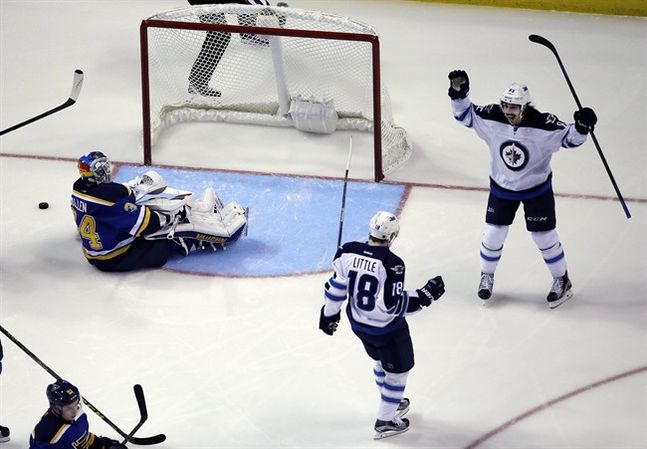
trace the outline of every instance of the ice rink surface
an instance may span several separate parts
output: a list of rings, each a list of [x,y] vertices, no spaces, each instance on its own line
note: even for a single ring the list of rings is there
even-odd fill
[[[316,327],[327,273],[245,277],[196,275],[166,269],[113,275],[98,272],[83,260],[68,205],[78,155],[99,148],[121,163],[141,164],[138,26],[141,20],[157,12],[185,6],[183,1],[0,1],[0,128],[5,128],[64,101],[75,68],[87,74],[78,105],[0,138],[0,323],[58,373],[75,383],[95,406],[126,431],[139,420],[131,385],[143,384],[150,418],[136,435],[167,434],[160,448],[494,448],[645,449],[647,443],[647,21],[638,18],[381,1],[290,0],[293,7],[324,10],[368,23],[379,31],[382,48],[382,73],[391,95],[396,123],[406,128],[415,148],[412,159],[386,179],[409,189],[400,210],[401,232],[392,249],[407,262],[407,288],[417,288],[433,275],[442,274],[448,287],[445,297],[409,320],[417,359],[405,392],[412,402],[410,432],[379,443],[371,440],[378,399],[370,361],[344,319],[333,339],[321,333]],[[634,217],[626,220],[593,144],[554,155],[553,162],[559,233],[565,249],[576,296],[552,312],[544,301],[552,280],[520,217],[512,227],[497,274],[493,301],[484,307],[475,295],[479,273],[478,252],[486,199],[488,156],[484,142],[453,120],[447,95],[447,73],[456,67],[468,70],[474,103],[493,103],[512,80],[527,83],[537,107],[570,122],[575,104],[551,52],[527,41],[528,34],[542,34],[556,45],[582,102],[594,108],[600,120],[595,132]],[[346,161],[348,132],[322,138],[289,130],[225,124],[185,124],[168,131],[154,150],[158,164],[274,174],[342,178]],[[0,423],[11,428],[12,438],[2,449],[27,448],[29,434],[47,406],[44,389],[53,379],[6,338],[2,337],[5,355],[0,383]],[[351,178],[364,181],[372,177],[370,135],[356,135]],[[312,246],[311,226],[278,227],[271,242],[281,248]],[[267,208],[256,231],[272,231],[272,213],[287,214],[301,191],[297,183],[293,192],[268,196],[278,209]],[[339,202],[329,201],[316,213],[331,217],[311,225],[334,246]],[[113,430],[87,409],[93,433],[117,437]],[[51,203],[47,211],[36,208],[41,200]],[[349,207],[349,221],[359,212]]]

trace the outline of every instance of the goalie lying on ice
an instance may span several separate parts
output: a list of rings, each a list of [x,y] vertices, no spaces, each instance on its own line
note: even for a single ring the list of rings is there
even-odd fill
[[[111,178],[111,163],[101,151],[94,151],[81,156],[78,163],[80,178],[74,183],[71,204],[85,256],[89,262],[101,271],[121,272],[144,268],[155,268],[163,266],[172,253],[188,254],[203,249],[224,249],[227,245],[236,241],[247,231],[247,212],[239,203],[231,202],[225,206],[212,188],[206,188],[200,198],[196,199],[192,192],[169,188],[158,173],[151,171],[124,184],[113,182]]]

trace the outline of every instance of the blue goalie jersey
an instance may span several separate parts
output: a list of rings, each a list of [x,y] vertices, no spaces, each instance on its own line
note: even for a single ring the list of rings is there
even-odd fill
[[[100,260],[111,259],[126,252],[135,239],[146,231],[150,233],[157,229],[148,229],[151,219],[151,211],[147,208],[136,204],[134,194],[128,186],[118,183],[88,184],[81,178],[75,182],[71,199],[71,207],[75,218],[77,229],[82,241],[85,258]]]

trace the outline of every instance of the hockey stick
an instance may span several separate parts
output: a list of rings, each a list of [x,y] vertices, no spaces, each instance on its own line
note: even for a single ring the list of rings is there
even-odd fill
[[[122,441],[122,445],[126,443],[144,423],[147,419],[148,415],[143,389],[141,385],[135,384],[133,388],[140,412],[140,420],[137,425],[133,428],[126,438]]]
[[[111,421],[83,396],[81,401],[86,405],[98,416],[124,438],[129,442],[139,445],[153,445],[165,441],[166,437],[164,434],[141,438],[132,436],[132,435],[148,417],[143,398],[143,391],[140,386],[141,394],[141,398],[138,396],[137,385],[135,385],[135,392],[141,414],[140,423],[131,431],[131,435],[125,433]],[[58,380],[62,380],[62,378],[19,341],[2,326],[0,324],[0,331],[5,335],[24,352],[53,377]]]
[[[560,67],[571,92],[575,100],[577,107],[581,110],[582,106],[559,55],[554,45],[544,37],[535,34],[529,36],[530,41],[544,46],[550,50],[555,56]],[[630,212],[620,191],[608,164],[595,135],[592,129],[590,132],[591,138],[595,146],[613,186],[627,218],[631,218]]]
[[[13,126],[0,131],[0,135],[10,132],[55,113],[68,107],[73,105],[76,101],[82,87],[84,74],[81,69],[76,69],[74,73],[73,86],[69,98],[62,104],[52,109]]]
[[[344,180],[341,208],[340,214],[339,231],[338,235],[337,248],[341,247],[341,243],[343,227],[345,211],[345,204],[346,200],[347,186],[349,171],[352,155],[353,143],[352,134],[349,139],[349,151]]]

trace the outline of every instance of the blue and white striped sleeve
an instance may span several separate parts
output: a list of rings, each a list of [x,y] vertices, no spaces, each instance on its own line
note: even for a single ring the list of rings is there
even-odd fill
[[[587,135],[583,135],[579,133],[576,129],[574,124],[569,124],[564,135],[562,139],[561,146],[564,148],[573,148],[581,146],[587,139]]]
[[[468,96],[464,99],[452,100],[451,103],[452,111],[455,119],[466,127],[471,128],[473,119],[472,112],[472,103]]]
[[[331,316],[336,314],[340,311],[343,304],[347,297],[347,280],[335,272],[333,274],[325,284],[324,291],[325,302],[324,309],[324,316]]]

